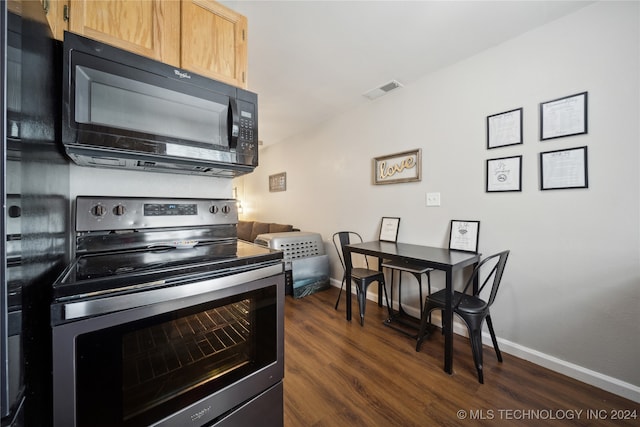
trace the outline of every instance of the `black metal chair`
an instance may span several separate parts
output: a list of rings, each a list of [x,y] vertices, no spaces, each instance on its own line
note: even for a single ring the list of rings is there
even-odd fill
[[[468,280],[462,292],[454,291],[453,300],[453,310],[467,325],[475,365],[477,370],[479,382],[483,383],[482,359],[483,355],[482,336],[482,323],[486,320],[498,361],[502,363],[502,358],[495,335],[489,309],[495,299],[510,251],[506,250],[487,257],[479,263]],[[428,316],[430,312],[437,309],[441,310],[445,309],[446,290],[443,289],[426,297],[422,317],[421,325],[416,346],[416,351],[420,351],[421,346],[427,332]],[[475,278],[480,278],[480,271],[485,271],[488,267],[492,267],[482,284],[473,295],[467,294],[468,290]],[[484,287],[493,278],[489,297],[486,301],[480,298],[480,294]]]
[[[386,290],[384,274],[382,271],[369,269],[368,259],[366,255],[362,255],[363,259],[364,268],[352,266],[351,273],[351,277],[356,286],[357,295],[361,324],[364,325],[364,319],[366,303],[366,295],[369,285],[374,282],[378,282],[379,288],[378,292],[384,291],[385,300],[389,309],[390,315],[391,312]],[[343,277],[339,294],[334,308],[337,310],[342,292],[346,279],[346,267],[343,250],[343,246],[353,243],[363,243],[362,237],[356,232],[342,231],[334,234],[332,240],[343,268]]]

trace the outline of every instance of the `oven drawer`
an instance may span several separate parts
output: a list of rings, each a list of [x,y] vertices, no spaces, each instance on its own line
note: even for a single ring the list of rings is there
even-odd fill
[[[213,423],[208,427],[245,427],[249,426],[272,427],[282,427],[284,422],[283,393],[283,383],[281,382],[238,408],[222,419]]]

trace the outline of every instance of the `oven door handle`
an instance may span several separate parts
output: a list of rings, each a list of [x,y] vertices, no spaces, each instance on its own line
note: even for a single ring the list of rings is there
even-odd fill
[[[59,312],[51,317],[54,326],[72,320],[77,320],[86,317],[105,314],[183,298],[187,295],[191,297],[236,286],[256,280],[280,274],[285,270],[282,263],[277,264],[256,268],[246,271],[234,272],[234,268],[224,270],[225,275],[178,285],[137,292],[108,296],[76,302],[64,302],[52,305],[52,312]]]

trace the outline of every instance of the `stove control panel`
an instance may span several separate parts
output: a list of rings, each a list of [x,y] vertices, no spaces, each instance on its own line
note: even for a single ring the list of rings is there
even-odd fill
[[[79,196],[76,200],[76,231],[97,231],[176,227],[201,226],[232,224],[237,224],[238,220],[237,203],[235,199],[174,199],[122,197],[124,198]]]
[[[194,203],[144,203],[144,216],[189,216],[198,214],[198,205]]]

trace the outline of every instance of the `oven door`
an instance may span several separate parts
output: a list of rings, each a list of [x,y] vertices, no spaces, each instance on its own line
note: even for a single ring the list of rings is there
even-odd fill
[[[239,273],[238,283],[233,283],[233,276],[201,281],[202,293],[194,295],[191,291],[182,298],[86,318],[53,327],[54,426],[139,426],[156,425],[171,426],[204,425],[215,422],[280,383],[284,374],[284,338],[283,334],[284,274],[280,273],[246,282]]]

